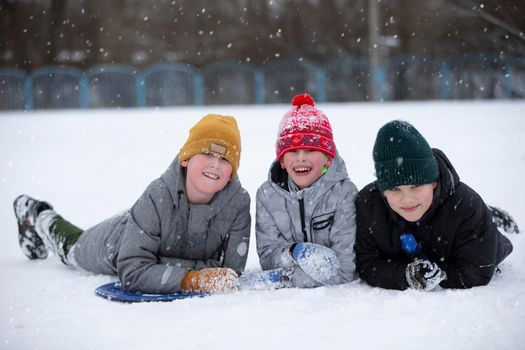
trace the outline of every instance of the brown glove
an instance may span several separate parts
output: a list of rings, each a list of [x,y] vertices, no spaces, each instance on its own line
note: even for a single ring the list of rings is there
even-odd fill
[[[181,285],[182,291],[187,292],[223,293],[230,293],[237,290],[238,276],[234,270],[227,268],[205,268],[198,271],[191,271],[187,272],[182,281]]]

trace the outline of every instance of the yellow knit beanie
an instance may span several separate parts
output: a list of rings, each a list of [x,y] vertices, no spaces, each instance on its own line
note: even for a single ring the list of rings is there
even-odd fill
[[[197,154],[205,154],[210,153],[225,159],[231,164],[232,168],[231,178],[235,178],[240,162],[241,146],[240,133],[235,118],[229,116],[209,114],[204,117],[190,129],[189,136],[179,153],[179,161],[185,161]]]

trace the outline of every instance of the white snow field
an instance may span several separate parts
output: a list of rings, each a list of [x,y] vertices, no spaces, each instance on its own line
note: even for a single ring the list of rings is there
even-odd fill
[[[515,250],[500,267],[502,271],[489,285],[468,290],[394,291],[372,288],[360,281],[344,285],[304,290],[250,291],[163,303],[122,304],[95,297],[94,288],[117,278],[73,270],[63,266],[55,256],[42,261],[29,261],[19,250],[12,200],[19,194],[26,193],[49,202],[67,219],[81,227],[86,228],[132,205],[150,182],[164,172],[187,137],[189,128],[207,113],[229,114],[237,118],[242,135],[243,149],[239,177],[252,198],[253,219],[256,189],[266,179],[269,166],[274,157],[274,144],[279,121],[290,105],[268,106],[215,106],[160,109],[74,110],[0,113],[0,277],[0,349],[239,349],[288,350],[325,349],[525,349],[525,234],[511,235]],[[491,101],[324,104],[318,105],[330,118],[339,152],[345,160],[351,178],[359,189],[374,180],[371,152],[377,131],[388,120],[403,119],[412,122],[434,147],[441,148],[452,161],[462,180],[475,189],[487,203],[508,210],[523,230],[525,226],[525,100]],[[248,271],[260,269],[255,248],[255,238],[253,230],[247,266]]]

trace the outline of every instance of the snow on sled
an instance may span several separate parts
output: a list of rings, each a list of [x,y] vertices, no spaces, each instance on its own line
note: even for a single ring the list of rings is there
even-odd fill
[[[120,282],[114,282],[106,284],[99,287],[95,290],[96,295],[109,300],[128,303],[145,302],[153,302],[170,301],[189,298],[206,296],[209,294],[196,292],[184,293],[162,294],[148,294],[128,292],[122,288]]]

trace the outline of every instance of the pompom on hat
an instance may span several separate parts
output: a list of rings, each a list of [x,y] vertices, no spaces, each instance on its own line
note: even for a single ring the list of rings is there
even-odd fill
[[[189,136],[179,153],[179,161],[185,161],[197,154],[212,154],[225,159],[232,165],[232,170],[231,179],[235,177],[240,164],[241,146],[240,133],[235,118],[229,116],[209,114],[205,116],[190,129]]]
[[[280,123],[276,145],[276,150],[277,160],[280,161],[285,153],[297,149],[305,149],[318,151],[322,152],[332,158],[336,157],[336,146],[333,140],[333,135],[331,125],[326,115],[315,107],[315,102],[309,94],[305,93],[294,97],[292,101],[292,109],[284,115]]]
[[[378,132],[373,150],[373,156],[378,184],[381,192],[402,185],[418,185],[431,183],[438,180],[439,172],[438,164],[428,143],[415,127],[406,121],[394,120],[384,125]]]

